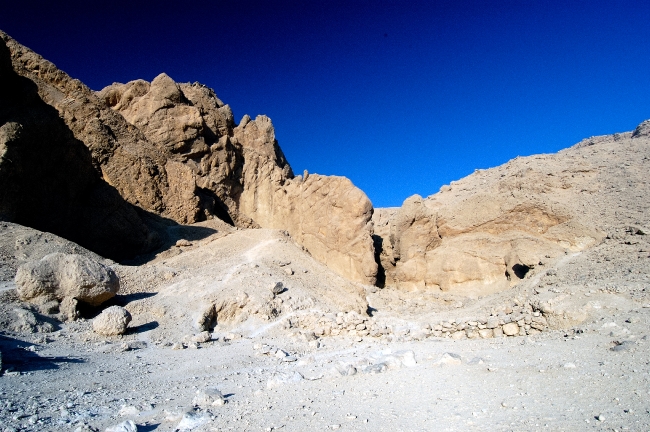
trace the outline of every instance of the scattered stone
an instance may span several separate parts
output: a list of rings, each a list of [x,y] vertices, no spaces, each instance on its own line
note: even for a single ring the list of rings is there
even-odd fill
[[[143,349],[147,348],[147,343],[144,341],[127,341],[129,342],[125,342],[120,345],[120,349],[123,351],[127,351]]]
[[[191,411],[185,413],[180,421],[176,427],[176,431],[182,432],[191,430],[199,427],[203,425],[208,422],[210,418],[207,413],[202,413]]]
[[[118,412],[119,417],[132,416],[137,416],[140,412],[137,407],[133,406],[123,406]]]
[[[98,432],[98,429],[93,427],[90,425],[86,424],[82,424],[75,429],[74,432]]]
[[[202,332],[197,334],[191,337],[190,341],[197,343],[205,343],[210,341],[212,337],[211,333],[208,331],[204,331]]]
[[[111,336],[124,334],[127,328],[128,324],[132,320],[130,313],[124,308],[120,306],[111,306],[103,311],[100,315],[93,319],[93,330],[97,333],[107,336]]]
[[[570,362],[566,363],[562,366],[566,369],[575,369],[576,367],[576,365],[574,363]]]
[[[276,282],[271,289],[271,290],[274,295],[278,295],[284,291],[285,289],[282,282]]]
[[[415,355],[413,351],[409,350],[407,351],[399,351],[394,353],[393,355],[398,358],[403,365],[407,367],[412,367],[416,366],[417,363],[415,359]]]
[[[218,389],[214,388],[207,388],[205,389],[197,390],[196,395],[193,400],[193,405],[203,408],[211,406],[217,406],[224,405],[226,401],[222,394]]]
[[[54,331],[54,327],[50,323],[39,320],[33,312],[23,308],[13,308],[10,312],[10,318],[6,324],[8,330],[18,333],[48,333]]]
[[[291,372],[278,372],[271,378],[267,382],[267,388],[273,388],[280,387],[286,384],[295,383],[303,380],[304,379],[303,375],[296,371]]]
[[[180,239],[176,242],[175,246],[178,247],[187,247],[192,246],[192,243],[189,241],[185,239]]]
[[[178,343],[173,343],[171,347],[172,350],[180,350],[184,349],[184,347],[182,343],[180,343],[176,342]]]
[[[294,271],[289,267],[285,267],[284,270],[287,275],[293,275],[294,273]]]
[[[503,325],[502,329],[503,333],[507,336],[514,336],[518,334],[520,330],[518,324],[516,323],[511,322],[504,325]]]
[[[453,353],[444,353],[441,357],[441,358],[437,360],[432,364],[435,366],[439,366],[458,365],[462,364],[462,360],[460,355]]]
[[[357,371],[356,367],[349,363],[347,363],[342,362],[335,366],[335,370],[342,376],[349,376],[356,375]]]
[[[128,420],[113,426],[111,426],[105,429],[105,432],[137,432],[138,428],[136,424],[131,420]]]
[[[615,345],[609,349],[612,351],[618,352],[619,351],[626,351],[633,347],[635,343],[636,342],[630,341],[623,341],[621,342],[615,341]]]

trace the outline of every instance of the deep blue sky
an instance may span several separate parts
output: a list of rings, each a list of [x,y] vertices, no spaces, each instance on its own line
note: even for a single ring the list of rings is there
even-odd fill
[[[516,156],[558,151],[588,136],[632,130],[640,122],[650,117],[650,2],[617,0],[423,1],[224,1],[152,2],[147,7],[135,2],[38,2],[24,0],[5,3],[0,9],[0,28],[97,91],[110,83],[142,78],[150,81],[163,70],[178,82],[199,81],[215,89],[219,97],[233,108],[237,122],[245,114],[267,114],[273,121],[279,142],[295,172],[345,175],[368,194],[376,207],[396,206],[415,192],[427,197],[442,186],[479,168],[494,167]]]

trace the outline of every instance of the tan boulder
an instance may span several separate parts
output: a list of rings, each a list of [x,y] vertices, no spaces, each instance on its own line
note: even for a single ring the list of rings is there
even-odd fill
[[[93,329],[96,333],[107,336],[111,336],[120,335],[125,333],[128,325],[132,319],[131,315],[125,308],[118,306],[111,306],[102,311],[96,318],[94,318],[92,323]]]
[[[96,306],[113,297],[119,291],[119,279],[111,268],[84,256],[71,254],[53,253],[39,260],[26,263],[18,268],[15,279],[17,294],[21,300],[40,303],[55,300],[74,299],[91,305]]]

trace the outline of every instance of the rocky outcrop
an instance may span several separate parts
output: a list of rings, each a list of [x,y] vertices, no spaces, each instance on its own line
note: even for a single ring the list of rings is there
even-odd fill
[[[229,106],[222,103],[211,89],[199,84],[177,84],[163,72],[150,83],[143,80],[138,80],[123,84],[115,83],[97,94],[109,106],[122,115],[126,121],[143,132],[149,143],[166,156],[160,171],[166,172],[168,187],[163,193],[164,210],[163,214],[180,223],[191,223],[215,216],[241,226],[251,225],[249,220],[240,217],[234,198],[241,192],[240,172],[242,164],[241,153],[229,140],[234,124],[232,113]]]
[[[219,100],[212,90],[198,84],[178,84],[162,73],[150,83],[140,80],[124,84],[114,84],[102,90],[98,95],[146,135],[148,140],[170,155],[165,165],[169,186],[167,213],[179,222],[186,223],[217,214],[241,227],[259,227],[286,230],[317,259],[347,278],[364,283],[375,283],[377,268],[373,256],[371,215],[372,206],[366,195],[345,178],[314,175],[295,177],[275,138],[275,132],[270,119],[262,115],[253,120],[247,115],[235,128],[230,108]]]
[[[268,117],[258,116],[254,121],[246,116],[235,130],[233,140],[242,146],[245,162],[243,169],[243,190],[238,199],[239,211],[264,228],[282,229],[288,231],[295,240],[309,251],[314,257],[345,277],[359,282],[372,284],[376,282],[377,269],[372,240],[372,205],[366,195],[345,177],[310,175],[305,172],[303,176],[293,177],[291,170],[275,140],[274,129]]]
[[[13,69],[33,82],[40,98],[56,111],[77,142],[83,143],[90,153],[90,161],[95,172],[127,202],[147,212],[185,224],[216,217],[240,227],[266,227],[286,230],[314,256],[348,278],[365,283],[375,283],[376,266],[373,258],[371,217],[372,207],[366,196],[345,178],[314,176],[310,179],[296,178],[278,145],[270,119],[262,115],[253,120],[246,116],[236,128],[229,106],[220,101],[212,90],[200,84],[179,84],[163,73],[150,82],[138,80],[123,84],[115,83],[96,94],[77,80],[73,79],[49,62],[0,32],[10,49]],[[142,235],[148,235],[145,225],[126,226],[143,234],[130,240],[142,243]],[[90,249],[106,255],[97,245],[79,242]],[[129,224],[137,224],[138,218],[123,217]],[[25,220],[25,225],[46,229]],[[64,237],[71,238],[67,232],[56,232]],[[103,201],[111,201],[104,193]]]
[[[121,259],[149,249],[158,242],[155,234],[145,225],[135,209],[124,200],[115,189],[105,182],[93,167],[93,160],[87,147],[75,137],[72,131],[60,117],[58,112],[42,100],[36,84],[30,79],[17,75],[12,68],[10,53],[4,41],[0,38],[0,219],[21,224],[59,235],[110,258]]]
[[[386,284],[409,290],[420,289],[433,289],[474,296],[505,290],[534,273],[543,265],[565,255],[579,252],[600,243],[609,232],[619,230],[623,220],[639,221],[640,214],[621,209],[638,207],[634,201],[642,198],[631,196],[639,185],[645,184],[645,172],[640,162],[647,150],[647,122],[643,122],[634,132],[591,138],[557,154],[517,158],[497,168],[480,170],[461,180],[442,187],[440,192],[425,199],[418,196],[409,197],[400,209],[389,214],[381,208],[377,213],[377,223],[382,245],[380,260],[386,275]],[[622,159],[618,155],[638,154],[637,161]]]
[[[167,188],[166,174],[162,168],[166,159],[165,154],[150,144],[139,129],[125,121],[123,117],[112,110],[101,101],[92,90],[78,80],[71,78],[53,64],[17,42],[0,31],[0,36],[6,43],[10,51],[13,68],[17,74],[34,82],[41,100],[57,110],[59,116],[77,140],[83,143],[90,152],[95,170],[105,181],[115,188],[126,201],[144,210],[159,214],[165,214],[164,194]]]

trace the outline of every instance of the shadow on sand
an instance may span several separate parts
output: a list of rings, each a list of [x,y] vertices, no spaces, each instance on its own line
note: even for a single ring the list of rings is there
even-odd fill
[[[49,370],[58,369],[60,363],[82,363],[86,361],[80,358],[68,357],[47,357],[41,356],[36,352],[30,351],[29,348],[33,346],[38,348],[38,345],[3,335],[0,338],[0,350],[2,353],[2,366],[4,370],[12,368],[20,372],[30,372],[42,370]]]

